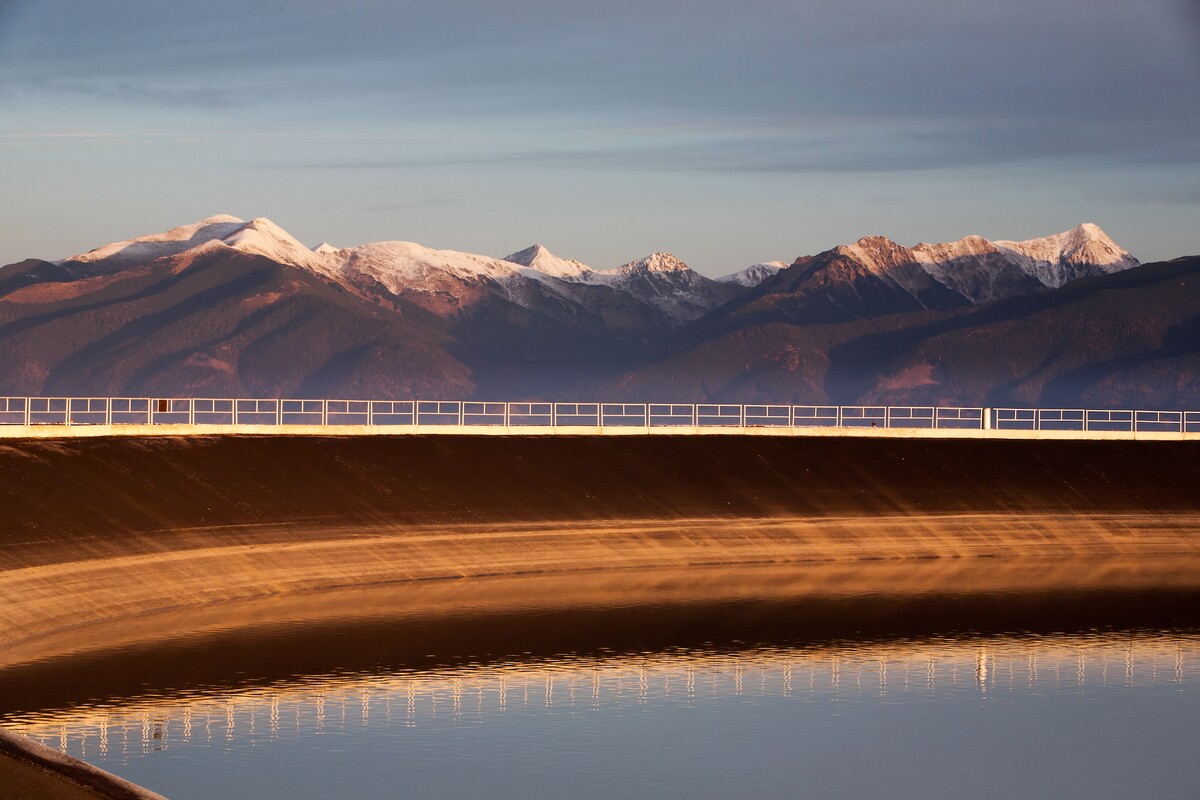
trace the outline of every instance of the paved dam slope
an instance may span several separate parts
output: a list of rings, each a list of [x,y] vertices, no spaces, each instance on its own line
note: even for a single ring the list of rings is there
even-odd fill
[[[576,574],[619,575],[648,570],[868,562],[975,562],[983,558],[1126,558],[1119,567],[1061,573],[1056,581],[1088,573],[1097,585],[1130,579],[1183,583],[1200,580],[1200,464],[1194,444],[1179,442],[1078,442],[731,438],[613,438],[422,437],[402,438],[227,437],[19,441],[0,446],[0,668],[83,651],[231,624],[230,600],[274,603],[245,614],[238,624],[255,625],[301,611],[273,600],[357,587],[473,577],[568,576],[568,581],[536,592],[539,601],[587,604]],[[991,578],[1011,574],[991,567],[954,578],[955,585],[1003,588]],[[606,578],[596,596],[662,592]],[[725,591],[719,578],[689,593],[692,599]],[[336,604],[320,603],[302,615],[333,613]],[[884,583],[900,585],[907,577],[895,573]]]
[[[1200,511],[1200,446],[1186,442],[994,441],[709,437],[620,438],[421,437],[404,438],[218,437],[15,441],[0,445],[1,567],[69,557],[69,548],[158,547],[135,538],[153,531],[255,524],[335,522],[340,525],[394,523],[478,524],[614,520],[974,513],[1060,513]]]

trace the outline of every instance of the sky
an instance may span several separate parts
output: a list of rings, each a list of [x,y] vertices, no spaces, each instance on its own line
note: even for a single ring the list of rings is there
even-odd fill
[[[502,257],[539,241],[561,256],[606,269],[657,251],[670,251],[706,275],[720,275],[760,261],[793,259],[876,233],[908,245],[977,235],[1022,240],[1094,221],[1144,262],[1200,253],[1200,0],[679,0],[276,0],[268,2],[209,0],[0,0],[0,265],[28,257],[61,258],[107,243],[225,213],[245,218],[268,217],[311,246],[325,240],[339,246],[393,239]]]

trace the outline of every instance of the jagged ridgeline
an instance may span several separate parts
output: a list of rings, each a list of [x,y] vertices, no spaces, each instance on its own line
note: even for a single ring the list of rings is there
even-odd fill
[[[1022,243],[968,236],[955,242],[907,247],[875,235],[816,255],[749,266],[712,280],[668,253],[657,253],[611,269],[596,269],[535,245],[501,258],[391,241],[339,248],[325,243],[310,249],[269,220],[216,216],[158,234],[117,242],[61,261],[29,260],[0,269],[0,395],[247,396],[785,402],[1200,406],[1197,352],[1196,258],[1143,267],[1094,224]]]

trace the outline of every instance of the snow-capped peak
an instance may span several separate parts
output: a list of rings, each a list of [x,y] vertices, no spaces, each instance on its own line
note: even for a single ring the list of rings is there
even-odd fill
[[[1096,224],[1085,222],[1067,231],[1049,236],[1022,241],[994,241],[997,247],[1009,253],[1018,263],[1023,271],[1036,278],[1045,286],[1056,288],[1070,280],[1090,274],[1107,274],[1138,266],[1138,260],[1119,246]]]
[[[759,284],[788,266],[785,262],[774,261],[755,264],[736,272],[715,279],[721,283],[751,287]]]
[[[615,272],[628,274],[638,272],[662,273],[671,272],[691,272],[690,267],[685,263],[670,253],[657,252],[645,257],[628,263],[617,268]]]
[[[323,242],[312,248],[312,252],[322,255],[330,255],[336,253],[341,249],[326,242]]]
[[[203,226],[228,223],[240,223],[244,224],[245,221],[240,218],[232,215],[220,213],[206,218],[196,224]]]
[[[324,266],[324,257],[306,247],[287,232],[267,218],[260,217],[253,219],[222,239],[225,244],[242,252],[265,256],[279,262],[305,267],[316,268]]]
[[[258,253],[275,258],[291,258],[295,250],[311,254],[312,251],[297,241],[293,235],[265,217],[255,217],[221,240],[228,245],[242,251]]]
[[[527,267],[542,274],[569,280],[573,280],[594,272],[592,268],[577,261],[560,258],[554,254],[541,244],[535,244],[527,248],[507,256],[502,260]]]
[[[884,276],[894,272],[897,266],[905,261],[903,257],[898,257],[899,253],[906,250],[886,236],[873,235],[862,237],[851,245],[838,245],[833,252],[860,264],[877,276]]]
[[[236,217],[222,214],[208,217],[197,222],[176,227],[161,233],[147,235],[109,244],[63,260],[69,262],[101,266],[116,270],[152,259],[175,255],[214,240],[222,240],[247,223]]]

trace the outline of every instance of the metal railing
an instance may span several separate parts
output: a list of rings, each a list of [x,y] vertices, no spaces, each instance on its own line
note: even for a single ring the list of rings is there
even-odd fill
[[[993,410],[994,416],[993,427],[1000,430],[1039,430],[1143,432],[1200,432],[1200,411],[1112,410],[1078,409],[1022,409],[998,408]]]
[[[192,398],[0,397],[0,425],[37,426],[205,425],[228,426],[473,426],[596,428],[679,428],[692,427],[764,428],[855,427],[1033,431],[1200,432],[1200,411],[1057,409],[908,406],[850,406],[759,404],[718,404],[406,400]]]

